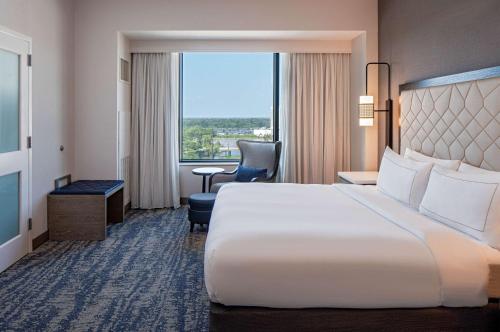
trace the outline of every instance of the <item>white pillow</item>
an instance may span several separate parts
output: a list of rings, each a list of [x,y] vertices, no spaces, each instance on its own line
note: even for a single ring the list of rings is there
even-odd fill
[[[459,168],[461,161],[459,160],[454,160],[440,159],[428,156],[410,149],[406,148],[404,156],[405,158],[423,162],[430,162],[434,164],[438,165],[447,169],[456,170]]]
[[[391,197],[413,208],[418,209],[426,188],[430,172],[434,164],[427,162],[421,162],[404,158],[387,147],[384,153],[381,164],[377,181],[377,186],[378,190]]]
[[[458,170],[458,171],[464,173],[483,174],[490,174],[488,175],[500,174],[500,172],[498,172],[487,170],[481,168],[475,167],[466,163],[461,162],[460,166]]]
[[[464,173],[438,168],[434,168],[431,173],[427,189],[420,207],[420,212],[436,220],[474,237],[500,250],[500,189],[498,189],[500,182],[500,174],[482,174]]]

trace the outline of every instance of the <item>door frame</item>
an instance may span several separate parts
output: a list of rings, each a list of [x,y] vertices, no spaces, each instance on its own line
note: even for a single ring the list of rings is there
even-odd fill
[[[32,62],[28,69],[28,136],[32,138]],[[28,148],[28,153],[28,210],[27,212],[28,218],[32,219],[32,148]],[[0,25],[0,33],[20,40],[26,42],[28,45],[28,54],[32,56],[32,38],[26,35],[19,33],[4,26]],[[27,252],[29,253],[33,251],[32,244],[32,230],[27,226],[27,242]],[[27,144],[26,138],[21,138],[20,144]],[[23,222],[28,222],[27,220]]]

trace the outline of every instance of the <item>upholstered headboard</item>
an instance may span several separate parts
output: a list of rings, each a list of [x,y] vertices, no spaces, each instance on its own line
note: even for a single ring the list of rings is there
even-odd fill
[[[400,151],[404,152],[407,147],[433,157],[445,159],[458,159],[481,168],[500,171],[500,67],[495,67],[475,71],[404,84],[400,86]]]

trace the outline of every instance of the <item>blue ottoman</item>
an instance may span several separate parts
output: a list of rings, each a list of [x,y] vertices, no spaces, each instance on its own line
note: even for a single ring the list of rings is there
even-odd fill
[[[194,224],[198,224],[202,225],[205,224],[209,224],[212,211],[216,198],[217,193],[197,193],[191,195],[188,200],[189,205],[188,214],[188,218],[190,222],[190,232],[193,232]]]

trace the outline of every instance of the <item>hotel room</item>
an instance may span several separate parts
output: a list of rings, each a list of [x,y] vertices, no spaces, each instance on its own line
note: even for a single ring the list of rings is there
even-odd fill
[[[500,2],[496,0],[211,0],[0,0],[0,331],[500,331]]]

